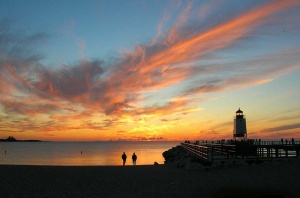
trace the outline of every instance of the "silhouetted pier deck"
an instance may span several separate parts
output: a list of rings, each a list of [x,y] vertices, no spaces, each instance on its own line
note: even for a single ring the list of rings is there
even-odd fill
[[[235,159],[254,160],[267,160],[285,158],[299,158],[300,145],[300,141],[243,141],[228,141],[227,143],[223,142],[215,143],[190,143],[186,142],[179,145],[195,157],[205,162],[211,162],[219,160]]]

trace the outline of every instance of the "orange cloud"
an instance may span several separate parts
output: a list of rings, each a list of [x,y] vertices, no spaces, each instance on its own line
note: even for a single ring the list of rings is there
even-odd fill
[[[200,58],[205,54],[214,50],[223,48],[230,45],[238,39],[244,36],[256,27],[261,25],[266,21],[266,17],[290,7],[300,4],[299,1],[293,0],[289,0],[287,1],[277,1],[273,2],[252,10],[248,12],[217,26],[206,31],[200,33],[190,38],[185,38],[177,39],[176,38],[177,42],[163,50],[150,56],[144,61],[142,66],[138,66],[141,68],[141,73],[145,73],[163,65],[167,65],[178,64],[184,62],[188,62],[196,60]]]

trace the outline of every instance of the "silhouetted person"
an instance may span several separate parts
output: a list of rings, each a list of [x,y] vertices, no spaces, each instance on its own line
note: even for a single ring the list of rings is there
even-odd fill
[[[123,162],[123,166],[125,166],[126,161],[127,157],[125,153],[125,151],[122,155]]]
[[[283,138],[281,138],[281,142],[283,146]]]
[[[132,156],[133,165],[136,165],[137,156],[134,152]]]
[[[292,145],[294,145],[294,138],[290,139],[292,140]]]

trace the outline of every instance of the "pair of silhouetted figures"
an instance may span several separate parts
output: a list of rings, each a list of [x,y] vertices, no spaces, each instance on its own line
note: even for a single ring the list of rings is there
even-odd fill
[[[132,159],[133,165],[136,165],[137,155],[134,153],[133,152]],[[127,156],[125,153],[125,151],[122,155],[123,162],[123,166],[125,166],[126,162]]]

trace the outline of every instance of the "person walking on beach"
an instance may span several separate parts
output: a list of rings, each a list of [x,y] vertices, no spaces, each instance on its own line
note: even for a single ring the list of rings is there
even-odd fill
[[[133,165],[136,165],[137,156],[134,152],[132,156]]]
[[[123,166],[125,166],[126,161],[127,157],[125,153],[125,151],[122,155],[123,162]]]

